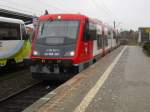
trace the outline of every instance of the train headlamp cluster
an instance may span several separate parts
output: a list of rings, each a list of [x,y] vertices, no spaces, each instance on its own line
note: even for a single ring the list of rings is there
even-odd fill
[[[35,50],[33,51],[33,55],[37,56],[38,54],[39,56],[39,52]]]
[[[73,51],[69,52],[67,52],[66,51],[65,56],[74,56],[75,54],[75,52]]]
[[[61,18],[61,16],[58,16],[57,19],[60,20]]]
[[[72,50],[70,53],[70,56],[74,56],[75,54],[74,50],[73,52]]]
[[[73,51],[69,51],[71,52],[67,52],[66,51],[65,56],[74,56],[75,54],[75,52]],[[40,53],[36,50],[34,50],[33,53],[34,56],[38,56],[39,54]]]

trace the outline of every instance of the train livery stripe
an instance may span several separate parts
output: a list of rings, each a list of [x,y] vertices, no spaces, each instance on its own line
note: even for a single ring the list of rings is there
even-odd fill
[[[0,59],[0,65],[6,65],[8,59],[13,59],[17,62],[22,61],[24,58],[28,56],[31,49],[31,45],[29,40],[25,41],[24,42],[23,47],[15,54],[14,55],[7,58]]]
[[[2,45],[0,55],[0,59],[7,58],[8,58],[16,54],[17,52],[18,54],[18,50],[19,52],[22,48],[24,44],[24,40],[8,40],[6,41],[2,41]]]

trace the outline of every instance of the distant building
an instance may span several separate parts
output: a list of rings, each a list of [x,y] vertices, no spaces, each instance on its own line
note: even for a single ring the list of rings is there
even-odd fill
[[[138,39],[138,43],[143,43],[149,41],[150,41],[150,27],[139,27],[138,31],[139,33]]]

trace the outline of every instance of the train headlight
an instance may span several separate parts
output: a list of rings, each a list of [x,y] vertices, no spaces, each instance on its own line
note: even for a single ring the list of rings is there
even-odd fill
[[[75,54],[74,50],[73,52],[72,50],[70,53],[70,56],[74,56]]]
[[[74,56],[75,54],[75,52],[73,51],[69,52],[67,52],[66,51],[65,56]]]
[[[33,54],[34,56],[35,54],[35,56],[39,54],[37,50],[36,52],[34,49]]]

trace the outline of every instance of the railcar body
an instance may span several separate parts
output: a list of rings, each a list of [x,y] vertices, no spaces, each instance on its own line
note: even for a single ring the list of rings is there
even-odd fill
[[[113,33],[113,28],[108,27],[100,21],[95,19],[92,19],[86,16],[79,14],[52,14],[50,15],[45,15],[40,17],[38,25],[33,42],[32,47],[31,57],[32,61],[31,71],[33,76],[33,78],[39,79],[39,78],[47,80],[48,79],[52,76],[52,77],[58,74],[66,72],[69,72],[73,70],[79,72],[85,68],[93,63],[94,63],[102,56],[103,56],[113,48],[116,46],[113,42],[115,39]]]
[[[29,51],[31,50],[30,43],[27,36],[25,26],[23,21],[21,20],[9,18],[4,17],[0,17],[0,67],[6,66],[6,65],[14,63],[14,64],[22,62],[28,57],[29,59]]]

